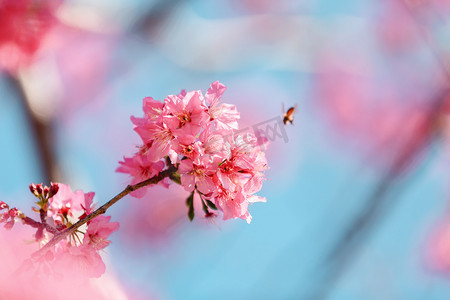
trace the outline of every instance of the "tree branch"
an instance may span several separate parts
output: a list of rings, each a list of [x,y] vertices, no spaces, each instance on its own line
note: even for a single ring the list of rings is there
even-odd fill
[[[148,185],[155,184],[159,182],[165,178],[170,176],[178,170],[174,165],[169,165],[169,168],[158,175],[134,185],[128,185],[125,189],[110,200],[99,208],[76,223],[70,227],[58,233],[43,247],[31,255],[33,259],[37,259],[43,256],[50,248],[54,246],[59,242],[74,232],[81,226],[85,224],[93,219],[98,216],[106,212],[108,208],[130,193],[138,189]]]
[[[49,232],[55,235],[59,233],[59,231],[55,228],[51,226],[46,223],[42,223],[38,222],[31,218],[27,216],[25,216],[22,220],[24,223],[25,224],[37,229],[41,228],[45,229]]]
[[[7,74],[6,77],[10,86],[16,93],[22,105],[26,120],[27,118],[30,134],[34,140],[37,155],[38,155],[36,163],[40,168],[44,181],[48,184],[53,181],[58,181],[56,157],[55,157],[53,149],[53,144],[51,135],[52,131],[52,124],[51,120],[42,120],[37,117],[30,107],[29,100],[26,96],[22,82],[15,76]]]

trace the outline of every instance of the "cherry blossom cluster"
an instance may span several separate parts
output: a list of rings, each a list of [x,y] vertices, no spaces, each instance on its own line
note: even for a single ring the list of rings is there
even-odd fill
[[[176,167],[176,171],[169,178],[182,185],[191,194],[186,201],[189,208],[188,216],[192,220],[194,216],[193,203],[193,196],[196,191],[199,195],[206,218],[218,215],[213,210],[223,211],[223,219],[238,218],[245,219],[248,223],[252,220],[248,210],[249,203],[264,202],[265,198],[254,195],[262,188],[263,172],[268,168],[264,152],[267,140],[261,135],[255,136],[253,132],[239,133],[238,120],[240,116],[235,106],[221,102],[221,98],[227,87],[217,81],[212,84],[204,96],[201,91],[183,91],[177,95],[169,95],[161,102],[149,97],[143,99],[143,118],[130,117],[142,141],[133,157],[125,157],[116,171],[131,175],[133,184],[153,177],[171,165]],[[132,195],[139,198],[145,196],[146,188],[133,192]],[[160,183],[167,186],[170,180],[167,178]]]
[[[39,261],[38,268],[44,268],[53,272],[59,276],[63,275],[68,269],[83,277],[100,277],[105,271],[105,266],[99,252],[111,243],[107,239],[111,233],[117,230],[120,225],[116,222],[110,222],[111,216],[100,215],[78,228],[64,239],[58,242],[55,246],[48,250],[44,257]],[[30,191],[38,200],[33,210],[40,213],[41,222],[37,222],[20,213],[19,217],[24,223],[37,228],[35,239],[42,246],[48,243],[51,239],[94,211],[93,199],[94,193],[85,193],[80,190],[73,192],[69,186],[61,183],[52,183],[50,187],[39,184],[30,184]]]

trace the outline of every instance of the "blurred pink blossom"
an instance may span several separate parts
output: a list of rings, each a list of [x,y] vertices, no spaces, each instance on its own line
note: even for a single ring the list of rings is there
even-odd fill
[[[42,43],[41,47],[36,55],[37,59],[50,64],[46,68],[54,68],[58,79],[60,98],[62,104],[58,108],[58,112],[65,116],[69,116],[81,108],[94,110],[102,107],[105,103],[106,97],[100,97],[101,94],[108,91],[108,72],[111,65],[111,60],[114,47],[118,39],[116,35],[108,35],[79,28],[73,27],[59,23],[50,29]]]
[[[4,0],[0,2],[0,67],[14,73],[21,67],[26,66],[31,63],[45,36],[48,32],[57,22],[54,13],[61,1],[57,0],[40,1],[34,0]]]
[[[433,230],[426,241],[425,254],[425,262],[427,267],[434,271],[441,272],[445,274],[450,274],[450,220],[448,215],[434,226]]]
[[[0,245],[9,245],[0,247],[1,266],[0,279],[0,295],[5,299],[12,300],[35,299],[39,300],[59,298],[70,300],[82,299],[117,300],[122,300],[127,299],[128,292],[118,279],[110,273],[105,274],[105,276],[95,281],[89,280],[82,274],[85,270],[82,269],[83,263],[91,263],[89,259],[92,255],[86,257],[80,249],[72,249],[79,253],[66,253],[67,258],[64,262],[63,273],[59,275],[53,274],[51,268],[42,263],[39,268],[24,268],[20,271],[18,271],[23,262],[37,249],[37,244],[29,242],[29,238],[32,234],[32,228],[25,226],[16,226],[12,231],[0,230]]]

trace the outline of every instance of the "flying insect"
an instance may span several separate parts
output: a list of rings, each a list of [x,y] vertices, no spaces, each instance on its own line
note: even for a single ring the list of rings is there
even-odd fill
[[[285,112],[284,105],[285,104],[282,104],[283,118],[283,122],[285,126],[288,122],[289,123],[293,125],[294,118],[294,114],[297,108],[297,103],[295,106],[291,107]]]

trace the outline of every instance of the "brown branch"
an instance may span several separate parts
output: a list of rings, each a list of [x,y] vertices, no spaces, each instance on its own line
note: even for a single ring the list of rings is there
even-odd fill
[[[158,175],[134,185],[128,185],[125,189],[110,200],[99,208],[76,223],[70,227],[62,231],[57,234],[43,247],[34,253],[32,254],[32,258],[37,259],[43,256],[50,248],[54,246],[59,242],[77,230],[81,226],[85,224],[93,219],[98,216],[106,212],[108,208],[130,193],[138,189],[148,185],[155,184],[159,182],[165,178],[170,176],[178,170],[174,165],[169,165],[169,168]]]
[[[39,210],[40,214],[41,223],[43,224],[47,224],[47,212],[43,209],[42,208]]]
[[[31,108],[22,83],[16,76],[8,75],[5,77],[9,81],[9,85],[14,89],[23,108],[30,132],[30,134],[34,140],[37,155],[38,155],[36,163],[40,168],[45,183],[48,183],[58,181],[56,157],[54,156],[52,137],[52,124],[51,120],[43,120],[38,118]]]

